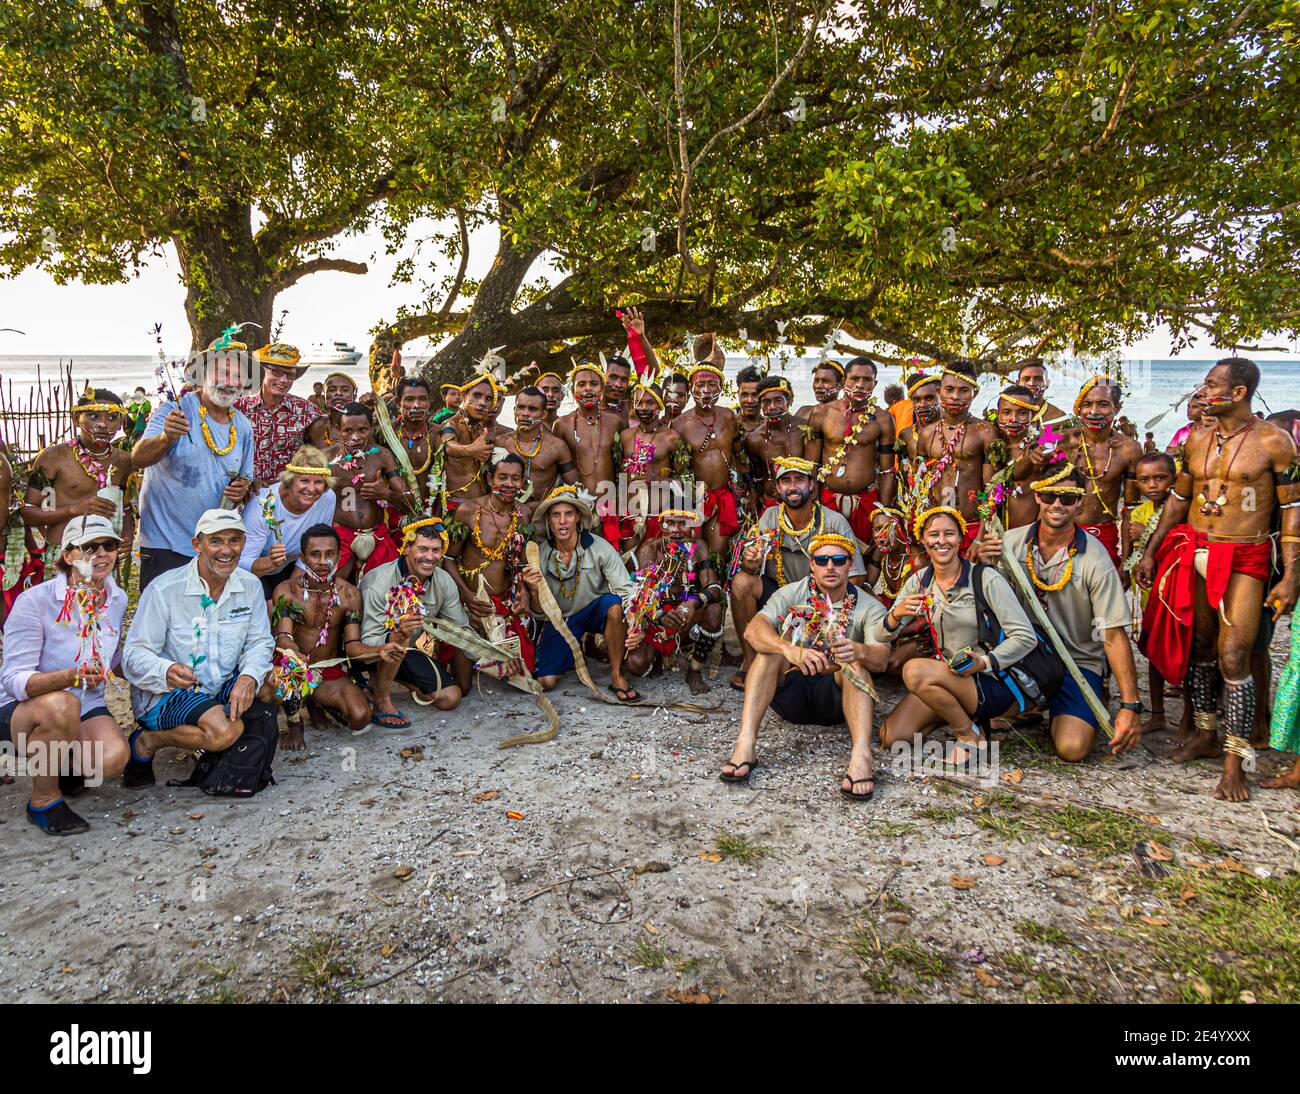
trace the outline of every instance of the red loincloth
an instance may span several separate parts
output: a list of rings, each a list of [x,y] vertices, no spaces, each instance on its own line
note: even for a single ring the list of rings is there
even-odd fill
[[[495,594],[489,594],[497,615],[506,620],[508,633],[519,638],[522,659],[527,670],[531,675],[535,664],[535,647],[522,621],[516,616],[511,614],[508,604],[504,598]]]
[[[379,566],[395,560],[400,556],[397,545],[392,536],[392,531],[388,524],[378,521],[371,530],[375,537],[375,545],[371,554],[353,577],[354,582],[362,575]],[[335,522],[333,526],[340,538],[339,569],[343,568],[354,558],[350,547],[359,531]]]
[[[982,526],[982,521],[969,521],[968,523],[959,548],[959,554],[964,554],[979,537]]]
[[[658,652],[665,663],[675,656],[678,648],[678,632],[658,623],[649,623],[643,631],[643,643],[648,645]]]
[[[333,665],[320,670],[321,679],[321,683],[348,678],[349,674],[348,670],[342,665]]]
[[[879,504],[877,486],[861,493],[837,493],[823,486],[820,498],[822,504],[838,512],[847,519],[854,534],[861,542],[869,544],[873,542],[872,516]]]
[[[1267,584],[1272,570],[1272,544],[1270,540],[1248,544],[1210,541],[1206,533],[1195,530],[1185,523],[1174,527],[1165,538],[1156,556],[1156,577],[1144,611],[1139,649],[1166,681],[1177,684],[1184,680],[1190,661],[1193,635],[1196,573],[1194,555],[1197,548],[1208,547],[1206,595],[1210,607],[1218,612],[1232,574],[1240,572]]]
[[[13,604],[21,592],[43,581],[44,575],[44,563],[41,557],[33,557],[26,560],[20,571],[18,579],[12,588],[3,592],[3,600],[6,616],[12,610]]]
[[[769,509],[781,503],[778,500],[764,496],[762,499],[762,504],[759,513],[759,517]]]
[[[1120,539],[1118,522],[1112,519],[1096,524],[1079,524],[1078,526],[1101,543],[1106,550],[1116,568],[1120,569],[1121,561],[1119,554],[1119,547]]]
[[[612,514],[601,515],[601,535],[618,550],[622,540],[631,538],[635,531],[637,518],[630,516],[620,516]],[[644,544],[661,536],[659,515],[646,517],[642,540]]]
[[[716,515],[718,523],[718,532],[724,538],[731,537],[739,531],[739,515],[736,497],[729,486],[725,486],[707,492],[703,508],[703,515],[707,521]]]

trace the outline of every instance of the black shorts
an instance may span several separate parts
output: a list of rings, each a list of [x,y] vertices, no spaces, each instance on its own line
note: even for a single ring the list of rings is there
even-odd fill
[[[12,737],[11,723],[20,701],[14,700],[0,707],[0,742],[12,742]],[[83,723],[93,718],[101,716],[112,716],[107,706],[99,706],[84,713],[81,719]]]
[[[786,721],[798,724],[832,726],[845,724],[845,717],[840,689],[835,683],[833,674],[809,676],[793,668],[780,680],[770,708]]]
[[[972,718],[986,733],[988,720],[1002,715],[1012,708],[1018,708],[1018,704],[1009,687],[999,678],[988,673],[977,673],[974,679],[977,689],[977,706]]]
[[[765,572],[761,575],[762,589],[757,604],[758,611],[762,609],[770,599],[773,594],[781,587],[775,579]]]
[[[431,696],[442,688],[449,686],[454,682],[449,672],[432,658],[418,650],[409,650],[395,673],[395,679],[414,687],[421,692]]]

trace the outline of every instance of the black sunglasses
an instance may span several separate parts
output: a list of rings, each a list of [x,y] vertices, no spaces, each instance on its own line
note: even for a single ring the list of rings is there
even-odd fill
[[[83,545],[79,548],[83,555],[89,555],[99,553],[115,553],[119,548],[119,543],[115,541],[100,541]]]
[[[1038,497],[1041,503],[1049,506],[1057,502],[1070,509],[1082,501],[1082,495],[1076,494],[1069,494],[1047,491],[1038,493]]]
[[[843,566],[848,564],[850,560],[850,556],[846,554],[839,554],[835,555],[818,555],[811,558],[813,564],[819,566]]]

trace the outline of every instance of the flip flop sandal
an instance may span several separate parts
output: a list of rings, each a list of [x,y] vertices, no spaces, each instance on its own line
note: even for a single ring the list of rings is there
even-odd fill
[[[864,794],[854,793],[844,789],[841,784],[838,788],[841,795],[847,799],[860,802],[870,801],[874,795],[875,787],[875,776],[871,776],[855,779],[846,772],[842,778],[850,781],[852,786],[869,782],[873,784],[871,791]]]
[[[636,689],[631,687],[611,687],[611,691],[616,699],[620,702],[629,704],[640,702],[642,697]]]
[[[383,728],[393,729],[410,727],[411,721],[400,713],[380,712],[374,712],[371,724]]]
[[[747,783],[754,770],[760,766],[757,760],[745,761],[734,763],[729,762],[723,765],[725,767],[729,766],[733,768],[733,774],[729,775],[724,772],[719,773],[719,780],[728,783]],[[736,768],[748,768],[744,775],[734,774]]]

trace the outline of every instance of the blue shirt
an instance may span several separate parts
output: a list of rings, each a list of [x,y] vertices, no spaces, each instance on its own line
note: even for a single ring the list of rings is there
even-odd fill
[[[179,437],[159,462],[145,469],[140,497],[140,543],[143,548],[162,549],[193,557],[192,541],[199,516],[208,509],[221,507],[223,493],[231,481],[231,473],[239,472],[250,480],[253,476],[253,428],[246,417],[232,408],[229,424],[209,420],[208,427],[215,444],[223,449],[229,441],[229,430],[236,430],[236,444],[227,455],[217,456],[205,442],[200,425],[198,394],[192,392],[181,396],[179,407],[190,422],[189,439]],[[141,439],[162,436],[165,417],[178,406],[170,401],[154,411]]]

